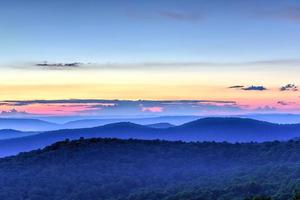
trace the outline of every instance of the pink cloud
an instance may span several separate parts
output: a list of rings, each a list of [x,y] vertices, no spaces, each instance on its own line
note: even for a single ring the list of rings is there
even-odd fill
[[[115,104],[109,103],[51,103],[45,104],[33,103],[35,104],[24,105],[18,106],[18,111],[30,114],[41,115],[68,115],[77,114],[81,112],[88,111],[98,110],[102,110],[102,107],[106,107],[115,106]],[[16,106],[12,105],[2,105],[1,108],[2,112],[10,112],[15,109],[14,107]]]
[[[163,112],[163,107],[159,107],[156,106],[152,107],[142,107],[142,111],[145,112],[152,112],[156,113],[159,112]]]

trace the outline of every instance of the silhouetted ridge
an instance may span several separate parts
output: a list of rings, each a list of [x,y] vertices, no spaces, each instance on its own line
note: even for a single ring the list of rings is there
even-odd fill
[[[22,133],[24,132],[12,129],[2,129],[1,128],[0,133],[4,132],[2,133]]]
[[[42,131],[55,130],[60,128],[61,127],[57,124],[41,120],[37,119],[16,118],[0,118],[0,129],[12,129],[22,131]]]
[[[101,126],[98,127],[109,128],[147,128],[147,126],[137,124],[129,122],[116,122],[118,123],[113,123]],[[96,126],[95,128],[97,128]]]
[[[258,126],[263,125],[268,126],[266,125],[272,126],[277,125],[277,124],[251,119],[245,118],[227,117],[207,117],[209,118],[204,118],[200,119],[190,122],[181,125],[181,127],[195,126],[201,126],[205,125],[216,126],[222,125],[223,126],[239,126],[243,125],[248,126],[253,126],[251,125]]]

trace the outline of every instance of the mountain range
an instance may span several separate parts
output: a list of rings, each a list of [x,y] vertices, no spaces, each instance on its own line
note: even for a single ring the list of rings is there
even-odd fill
[[[12,129],[20,131],[49,131],[63,129],[89,128],[108,124],[113,123],[124,122],[124,121],[142,125],[161,124],[165,124],[180,125],[199,119],[207,118],[203,116],[192,116],[168,116],[146,117],[131,117],[123,118],[125,117],[104,118],[94,119],[90,117],[58,117],[60,116],[52,117],[43,117],[30,119],[28,118],[0,118],[0,129]],[[293,124],[300,123],[300,115],[294,114],[245,114],[247,115],[225,116],[222,117],[246,118],[269,122],[271,123],[288,124]],[[220,117],[219,115],[214,117]],[[160,126],[165,128],[165,126]]]
[[[116,138],[127,139],[131,138],[142,139],[158,139],[174,141],[180,140],[185,141],[216,141],[220,142],[224,141],[231,142],[249,142],[253,141],[258,142],[278,140],[287,140],[300,136],[300,124],[275,124],[251,119],[239,118],[204,118],[180,125],[163,128],[154,128],[150,126],[136,124],[129,122],[114,123],[91,128],[69,129],[65,129],[54,131],[49,131],[30,136],[5,140],[0,141],[0,156],[2,157],[10,155],[14,155],[20,152],[28,151],[44,147],[58,141],[61,141],[67,139],[78,139],[82,137],[87,138]]]
[[[157,127],[160,123],[160,127],[173,126],[172,124],[178,125],[195,120],[200,118],[196,116],[164,116],[162,117],[137,118],[115,118],[93,119],[86,119],[74,120],[63,123],[52,122],[48,121],[47,122],[48,118],[38,119],[16,118],[0,118],[0,129],[12,129],[20,131],[49,131],[53,130],[66,129],[85,128],[94,127],[108,124],[113,123],[123,122],[125,121],[138,124],[146,125],[150,125],[155,124]]]

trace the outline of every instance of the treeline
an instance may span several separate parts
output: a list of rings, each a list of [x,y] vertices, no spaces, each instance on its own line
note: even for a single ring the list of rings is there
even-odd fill
[[[300,187],[300,141],[253,143],[237,143],[195,142],[189,143],[160,141],[105,139],[82,139],[74,141],[68,140],[56,143],[43,149],[21,154],[17,156],[0,159],[0,199],[12,200],[19,199],[41,200],[46,199],[59,199],[74,200],[78,199],[139,200],[271,200],[279,200],[300,199],[297,192]]]

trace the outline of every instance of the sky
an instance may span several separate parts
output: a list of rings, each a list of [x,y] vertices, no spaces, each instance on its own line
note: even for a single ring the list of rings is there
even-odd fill
[[[234,114],[259,112],[286,113],[300,113],[300,102],[298,89],[300,70],[300,2],[295,0],[278,1],[274,0],[262,1],[256,0],[246,1],[230,0],[226,1],[190,0],[166,0],[162,1],[128,0],[113,0],[109,1],[95,0],[53,0],[49,1],[33,0],[12,0],[0,2],[0,111],[2,116],[23,115],[115,115],[121,114],[144,115],[157,114],[161,115],[192,114]]]

